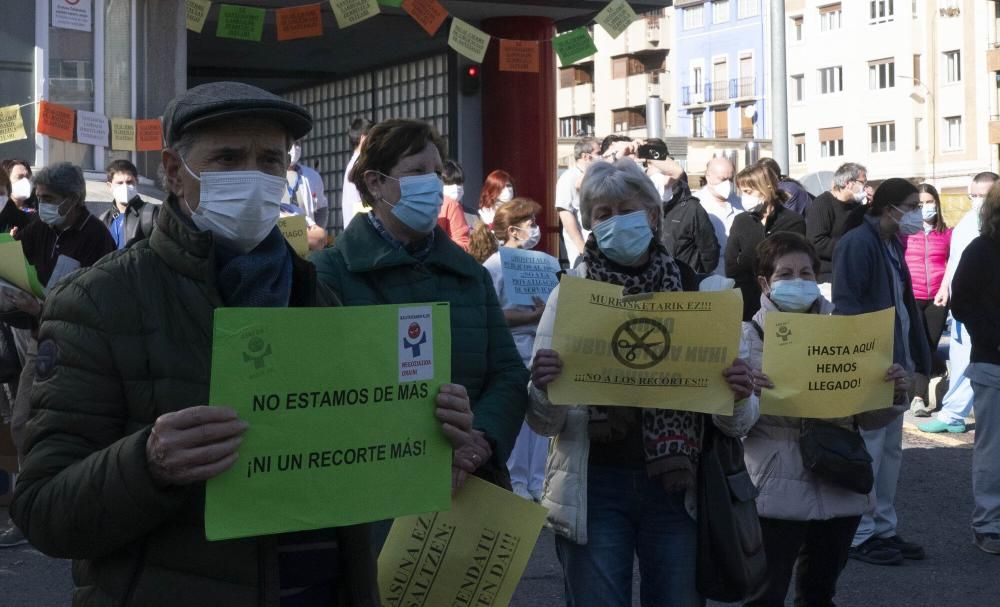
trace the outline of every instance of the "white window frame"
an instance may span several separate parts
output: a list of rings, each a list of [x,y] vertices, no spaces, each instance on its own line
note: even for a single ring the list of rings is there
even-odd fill
[[[705,138],[705,111],[699,111],[697,112],[692,112],[691,115],[692,120],[691,125],[691,138]],[[700,125],[700,129],[696,129],[696,125]]]
[[[962,80],[961,49],[955,49],[948,51],[944,51],[944,66],[945,82],[948,84],[960,83]]]
[[[741,19],[758,16],[760,13],[760,0],[738,0],[738,19]]]
[[[821,158],[835,158],[844,156],[844,139],[838,139],[836,140],[831,140],[823,142],[820,142],[820,154]]]
[[[946,151],[959,151],[963,149],[963,124],[962,115],[957,116],[949,116],[943,118],[944,124],[944,142],[943,149]],[[953,140],[953,128],[957,129],[954,133],[955,137]]]
[[[712,3],[712,24],[719,24],[729,22],[731,18],[731,0],[714,0]],[[724,6],[725,8],[724,12],[719,8]]]
[[[822,95],[836,94],[843,91],[843,66],[829,66],[818,69],[819,75],[819,79],[817,92]],[[830,90],[824,90],[829,80]]]
[[[793,96],[793,102],[804,102],[804,89],[805,85],[804,74],[796,74],[791,76]]]
[[[804,138],[804,134],[795,134],[793,137],[793,147],[795,155],[795,164],[803,164],[807,162],[807,153],[806,144]],[[794,138],[802,135],[803,139],[801,143],[796,142]]]
[[[790,41],[796,43],[804,41],[804,33],[805,21],[803,15],[799,14],[800,15],[794,15],[789,18],[790,24],[790,28],[792,31],[792,36],[790,37]]]
[[[683,8],[683,30],[691,30],[703,27],[705,23],[704,16],[704,4],[700,4],[694,6]],[[697,15],[697,20],[695,20],[695,15]]]
[[[924,119],[920,117],[916,117],[914,120],[914,151],[921,151],[921,142],[922,140],[921,135],[923,120]]]
[[[834,11],[830,11],[820,12],[819,16],[820,28],[820,32],[822,33],[839,30],[842,26],[842,4],[841,7]]]
[[[870,152],[873,154],[891,152],[896,151],[896,136],[895,121],[875,123],[869,124],[870,144]]]
[[[895,88],[895,60],[893,58],[879,60],[869,61],[869,90],[881,90]],[[885,86],[882,85],[884,81]]]
[[[869,24],[877,24],[890,22],[894,20],[894,0],[869,0]]]

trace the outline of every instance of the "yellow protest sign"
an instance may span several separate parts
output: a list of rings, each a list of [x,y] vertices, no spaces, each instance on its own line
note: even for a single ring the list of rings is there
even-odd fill
[[[211,0],[186,0],[186,28],[197,33],[201,33],[209,11],[211,7]]]
[[[19,105],[15,105],[0,107],[0,143],[4,143],[12,141],[22,140],[27,138]]]
[[[605,30],[612,38],[616,38],[627,29],[629,25],[637,19],[637,15],[626,0],[612,0],[605,8],[596,15],[595,21],[602,26]]]
[[[524,571],[546,516],[544,508],[477,478],[471,477],[453,499],[451,511],[396,518],[378,561],[378,575],[382,607],[436,607],[445,605],[456,607],[507,607]]]
[[[563,362],[562,376],[548,387],[549,397],[554,404],[628,406],[685,410],[719,414],[733,414],[733,394],[721,373],[737,358],[741,332],[742,296],[738,290],[715,292],[672,292],[623,297],[621,286],[566,276],[560,282],[552,348],[559,352]]]
[[[776,388],[762,390],[760,406],[762,414],[814,418],[839,418],[890,406],[893,400],[893,383],[884,381],[886,372],[893,362],[895,310],[891,308],[879,312],[850,316],[771,312],[765,317],[763,369]]]
[[[453,17],[449,34],[448,44],[453,50],[477,63],[482,63],[488,47],[490,39],[489,35],[460,19]]]
[[[111,146],[113,150],[124,151],[136,151],[136,136],[135,121],[127,118],[111,118]]]
[[[330,0],[330,4],[333,11],[339,28],[343,29],[375,16],[380,13],[377,0]]]
[[[296,254],[303,258],[307,256],[309,252],[307,232],[307,223],[304,215],[290,215],[292,216],[283,217],[278,220],[278,226],[283,235],[292,247]]]

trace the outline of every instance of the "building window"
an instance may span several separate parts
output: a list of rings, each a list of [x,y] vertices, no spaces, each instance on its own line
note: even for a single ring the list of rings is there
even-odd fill
[[[752,55],[744,55],[739,58],[739,85],[737,93],[737,97],[753,97],[755,94],[755,83],[753,59]]]
[[[835,127],[831,128],[819,129],[820,151],[821,158],[839,157],[844,155],[843,127]]]
[[[806,162],[806,156],[805,133],[801,134],[793,134],[793,143],[796,163],[801,164]]]
[[[693,90],[697,104],[700,103],[703,96],[703,75],[702,66],[692,68],[692,76]]]
[[[714,137],[722,139],[729,137],[728,124],[728,107],[724,107],[720,108],[712,109],[714,126]]]
[[[704,112],[697,112],[692,114],[692,132],[691,136],[694,138],[704,138]]]
[[[895,76],[894,63],[894,59],[883,59],[869,62],[869,81],[870,89],[874,90],[879,89],[893,88]]]
[[[913,54],[913,79],[915,85],[921,81],[921,54]]]
[[[958,150],[962,148],[962,120],[961,116],[954,116],[944,118],[945,126],[945,150]]]
[[[793,40],[799,42],[803,40],[803,16],[798,16],[791,19],[793,34]]]
[[[841,28],[841,16],[842,14],[841,3],[831,5],[819,8],[820,18],[820,31],[823,32],[838,30]]]
[[[740,120],[740,137],[746,139],[752,139],[754,136],[754,118],[756,115],[756,111],[755,104],[749,104],[747,105],[739,106]]]
[[[841,66],[833,67],[823,68],[819,70],[820,86],[819,90],[820,94],[829,94],[843,91],[843,70]]]
[[[945,60],[946,82],[951,83],[961,82],[961,50],[953,50],[944,53]]]
[[[712,10],[713,16],[712,20],[714,24],[724,23],[730,21],[730,0],[717,0],[712,3]]]
[[[698,5],[683,9],[683,26],[685,30],[688,30],[702,27],[704,24],[704,5]]]
[[[620,79],[635,75],[642,74],[646,72],[645,66],[641,60],[633,56],[612,57],[612,79]]]
[[[921,148],[921,140],[922,118],[914,118],[914,147],[915,151],[919,151]]]
[[[759,15],[759,0],[738,0],[738,18],[745,18]]]
[[[587,114],[560,118],[559,123],[559,136],[563,138],[571,138],[583,136],[593,135],[595,131],[594,129],[595,119],[593,114]]]
[[[575,65],[564,68],[561,68],[559,73],[560,81],[560,88],[567,88],[580,85],[593,83],[593,77],[590,70]]]
[[[620,132],[646,127],[645,106],[637,106],[635,107],[625,108],[617,110],[613,110],[613,127],[615,132]]]
[[[804,97],[804,75],[800,74],[791,76],[792,81],[793,99],[797,102],[803,101]]]
[[[870,0],[870,23],[874,24],[888,22],[894,20],[894,4],[893,0]]]
[[[870,133],[871,153],[878,153],[895,151],[895,125],[893,121],[888,123],[870,124]]]

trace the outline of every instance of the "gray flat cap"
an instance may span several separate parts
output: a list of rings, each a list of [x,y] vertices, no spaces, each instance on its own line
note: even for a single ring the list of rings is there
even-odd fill
[[[299,140],[311,130],[313,122],[310,113],[300,106],[262,89],[244,83],[223,81],[199,85],[178,96],[169,103],[164,114],[164,130],[167,146],[174,144],[185,130],[193,126],[220,119],[228,119],[249,116],[273,119],[285,127],[292,139]]]

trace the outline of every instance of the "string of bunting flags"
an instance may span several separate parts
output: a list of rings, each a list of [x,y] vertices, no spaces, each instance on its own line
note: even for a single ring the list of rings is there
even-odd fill
[[[218,15],[215,35],[222,38],[258,42],[262,41],[267,10],[273,10],[275,14],[276,39],[280,42],[323,36],[322,3],[274,9],[215,2],[211,0],[186,0],[188,30],[201,34],[212,6],[218,3]],[[439,0],[328,0],[339,28],[344,29],[380,14],[380,6],[402,9],[432,37],[436,35],[446,20],[451,19],[448,40],[449,46],[458,53],[477,63],[482,63],[489,45],[493,37],[448,12]],[[540,41],[514,40],[497,38],[499,45],[499,67],[500,71],[539,72]],[[598,50],[585,25],[550,40],[563,66],[595,54]],[[612,0],[593,20],[613,37],[617,38],[638,16],[626,0]]]
[[[39,100],[37,132],[64,141],[107,147],[121,151],[159,151],[162,146],[162,127],[160,119],[108,118],[99,113],[79,110],[44,100]],[[189,30],[201,34],[212,6],[218,4],[216,37],[255,42],[262,41],[267,10],[275,12],[276,38],[279,42],[323,36],[322,3],[273,9],[214,2],[210,0],[186,0],[186,23]],[[448,45],[458,53],[477,63],[482,63],[493,37],[470,24],[449,14],[439,0],[328,0],[339,28],[344,29],[380,14],[380,6],[402,9],[431,36],[435,36],[450,17]],[[536,73],[540,70],[540,41],[497,38],[500,71]],[[550,41],[563,67],[593,55],[597,49],[586,25],[557,36]],[[612,0],[593,19],[614,39],[639,17],[626,0]],[[27,138],[19,105],[0,106],[0,144]]]

